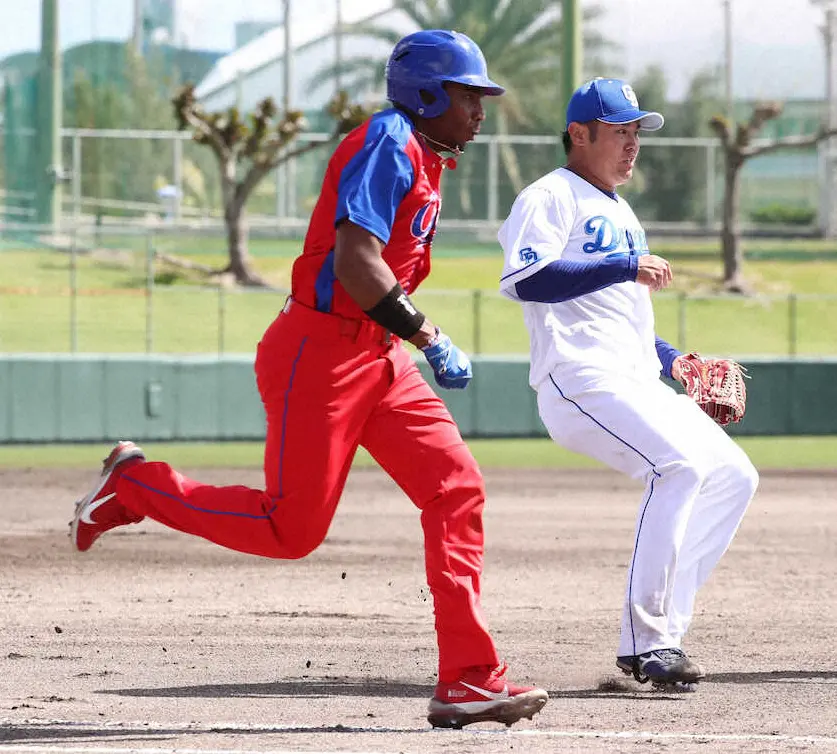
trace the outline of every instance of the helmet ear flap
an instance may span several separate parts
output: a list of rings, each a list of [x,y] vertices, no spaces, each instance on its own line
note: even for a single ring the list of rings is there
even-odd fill
[[[415,111],[417,115],[428,119],[437,117],[445,112],[448,108],[450,104],[450,99],[441,82],[430,82],[426,85],[423,85],[417,89],[416,96],[418,103],[418,107]]]

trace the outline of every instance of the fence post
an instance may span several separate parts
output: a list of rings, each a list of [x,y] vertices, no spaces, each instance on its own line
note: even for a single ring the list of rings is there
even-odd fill
[[[285,163],[286,171],[285,175],[286,181],[285,187],[287,217],[293,221],[297,216],[297,198],[296,194],[297,188],[296,181],[297,171],[297,158],[292,158]]]
[[[146,354],[152,354],[154,345],[153,340],[153,301],[154,279],[154,245],[153,232],[149,231],[146,238],[146,345]]]
[[[473,351],[474,355],[480,355],[482,350],[481,343],[481,329],[482,290],[475,288],[472,292],[472,306],[473,328]]]
[[[798,313],[797,308],[797,294],[791,293],[788,297],[789,336],[789,356],[796,356],[798,348],[797,339]]]
[[[287,167],[287,162],[283,160],[275,170],[276,174],[277,206],[277,220],[279,223],[289,217],[289,206],[287,194],[288,190]],[[284,150],[280,150],[279,154],[280,158],[284,156]]]
[[[499,146],[495,135],[488,143],[487,200],[487,206],[488,222],[497,222],[498,214],[499,172],[499,160],[498,156]]]
[[[77,228],[74,223],[72,230],[71,252],[70,263],[70,352],[74,354],[78,351],[78,295],[77,272]]]
[[[81,211],[82,179],[82,137],[78,134],[74,134],[72,141],[72,165],[71,169],[72,191],[72,208],[73,224],[77,226],[80,221]]]
[[[686,350],[686,294],[682,290],[678,295],[678,349],[684,353]]]
[[[179,138],[175,138],[173,142],[173,172],[174,184],[176,188],[174,220],[178,226],[182,218],[182,206],[184,194],[183,189],[183,140]]]
[[[225,330],[226,306],[225,287],[223,283],[219,283],[218,290],[218,354],[223,355],[225,348]]]
[[[706,206],[705,221],[708,228],[713,228],[716,199],[716,177],[715,173],[716,169],[716,148],[714,144],[709,144],[706,149]]]

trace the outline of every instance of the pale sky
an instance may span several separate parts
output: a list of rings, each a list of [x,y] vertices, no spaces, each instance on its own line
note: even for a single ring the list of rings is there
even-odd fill
[[[822,30],[825,13],[811,0],[731,0],[733,90],[736,96],[767,98],[821,97],[825,88],[825,56]],[[601,28],[608,37],[624,46],[623,62],[629,75],[635,75],[652,63],[661,64],[667,73],[673,96],[681,97],[693,73],[707,66],[722,66],[724,59],[724,0],[604,0],[601,4],[607,9]]]
[[[824,13],[810,0],[731,0],[733,44],[732,67],[735,96],[785,99],[796,97],[815,98],[823,95],[825,85],[823,40],[820,28]],[[722,65],[724,57],[724,0],[598,0],[606,12],[600,30],[622,46],[622,62],[628,78],[637,75],[650,64],[661,64],[667,72],[671,97],[681,98],[692,76],[703,68]],[[279,19],[284,12],[284,0],[178,0],[178,34],[188,47],[230,51],[234,43],[233,25],[236,21]],[[59,0],[61,42],[64,47],[97,38],[113,39],[128,38],[131,29],[133,0]],[[11,53],[38,48],[41,0],[3,0],[3,22],[0,26],[0,60]],[[292,6],[296,11],[333,17],[336,0],[305,0]],[[341,0],[346,4],[364,0]]]

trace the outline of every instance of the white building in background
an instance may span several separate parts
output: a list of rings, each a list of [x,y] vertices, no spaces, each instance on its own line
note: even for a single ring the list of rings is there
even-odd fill
[[[314,87],[312,80],[315,73],[335,62],[338,54],[337,27],[339,2],[343,28],[354,23],[374,21],[409,33],[417,29],[405,14],[393,9],[391,0],[291,0],[291,63],[290,108],[309,111],[322,109],[336,90],[332,83]],[[272,96],[279,106],[284,104],[285,60],[285,28],[280,24],[219,60],[194,91],[204,107],[210,110],[220,110],[235,105],[244,111],[252,110],[256,104],[266,96]],[[383,65],[390,51],[388,44],[373,39],[342,35],[339,47],[342,58],[380,56]],[[383,100],[385,92],[353,93],[355,97],[364,94]]]

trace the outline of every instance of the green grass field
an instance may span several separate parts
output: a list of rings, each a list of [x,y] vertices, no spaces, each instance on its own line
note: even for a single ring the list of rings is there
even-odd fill
[[[74,345],[81,352],[143,352],[147,349],[161,353],[252,352],[266,324],[273,318],[285,298],[282,291],[238,291],[205,285],[195,276],[159,263],[147,269],[144,238],[102,238],[95,253],[78,255],[73,266],[69,253],[0,242],[0,352],[67,352]],[[672,261],[676,277],[671,291],[655,297],[658,333],[683,348],[740,355],[786,355],[793,337],[797,354],[837,356],[837,248],[817,239],[745,241],[745,273],[756,294],[752,296],[703,299],[716,291],[721,269],[717,240],[665,240],[654,250]],[[439,245],[434,251],[434,271],[414,298],[466,350],[488,354],[527,353],[529,344],[518,306],[495,292],[502,262],[498,248],[492,245]],[[739,439],[759,468],[834,469],[837,456],[837,438],[763,438]],[[597,463],[562,450],[548,440],[473,440],[469,443],[482,466],[543,467],[596,467]],[[152,444],[145,446],[150,458],[163,458],[181,467],[222,466],[259,467],[263,448],[260,443]],[[0,446],[0,467],[96,467],[106,449],[102,445],[28,446]],[[253,240],[251,247],[258,269],[279,288],[286,288],[299,241]],[[216,267],[224,261],[223,240],[218,238],[170,237],[155,240],[160,250]],[[151,298],[144,294],[149,274],[156,280]],[[355,461],[359,467],[373,463],[363,451]],[[70,323],[76,323],[74,340]]]
[[[473,439],[467,443],[483,468],[603,468],[597,461],[562,449],[547,439],[485,440]],[[837,437],[824,437],[771,437],[739,438],[739,443],[759,469],[786,469],[837,470]],[[216,468],[220,467],[243,468],[262,467],[263,444],[249,443],[142,443],[149,460],[166,460],[178,468]],[[79,444],[75,445],[0,445],[0,468],[89,468],[94,476],[109,448],[106,444]],[[355,467],[373,466],[375,461],[362,449],[355,460]]]
[[[288,286],[291,265],[300,245],[298,241],[254,239],[251,246],[257,268],[279,289],[275,291],[242,291],[207,285],[195,274],[157,262],[148,269],[143,237],[104,238],[96,251],[72,258],[68,253],[35,248],[0,247],[0,350],[11,352],[155,352],[159,353],[252,352],[260,335],[281,306]],[[717,292],[721,269],[717,241],[663,239],[657,252],[671,259],[676,277],[670,290],[655,296],[658,333],[681,348],[742,357],[757,355],[837,355],[837,250],[826,242],[811,239],[746,241],[745,273],[754,291],[753,296],[702,299]],[[434,265],[430,277],[413,297],[467,352],[489,354],[522,354],[528,352],[528,338],[518,306],[496,293],[502,262],[498,247],[491,245],[439,245],[434,254]],[[217,267],[224,261],[223,239],[186,237],[156,238],[159,250]],[[154,279],[152,296],[145,295],[147,280]]]

